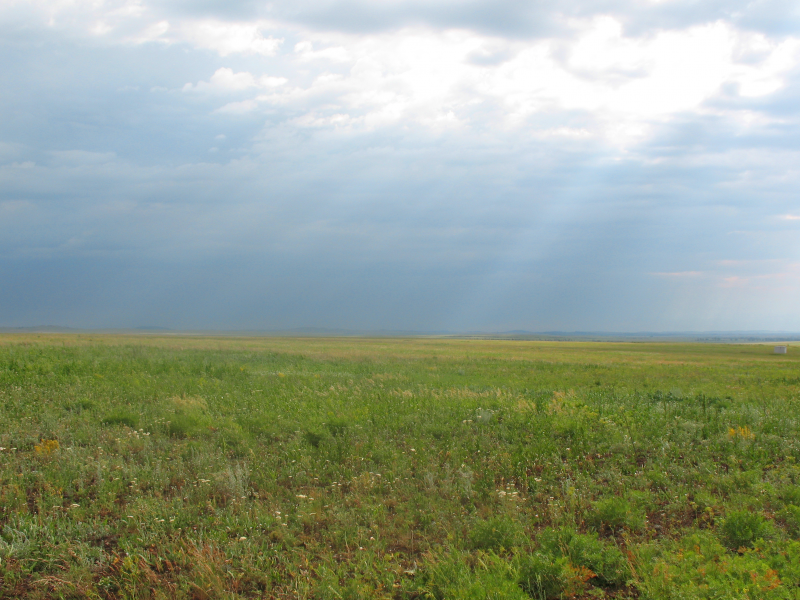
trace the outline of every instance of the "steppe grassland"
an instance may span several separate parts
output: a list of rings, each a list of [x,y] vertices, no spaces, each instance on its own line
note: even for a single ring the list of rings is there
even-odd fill
[[[426,339],[238,338],[171,336],[5,335],[0,337],[0,583],[1,597],[192,598],[247,597],[306,598],[800,598],[800,481],[798,424],[800,399],[800,348],[778,356],[766,345],[587,343]]]

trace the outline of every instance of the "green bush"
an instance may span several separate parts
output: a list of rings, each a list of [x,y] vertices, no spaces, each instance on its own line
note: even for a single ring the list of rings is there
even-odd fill
[[[262,416],[255,416],[253,417],[238,417],[236,421],[243,431],[247,432],[254,437],[262,439],[266,441],[274,441],[277,437],[279,429],[273,420]]]
[[[325,426],[333,437],[343,437],[348,433],[349,424],[346,420],[342,419],[333,419],[326,423]]]
[[[613,543],[600,541],[596,533],[580,534],[569,528],[554,529],[548,528],[542,531],[538,539],[544,551],[555,556],[562,556],[568,559],[573,565],[587,568],[597,576],[591,582],[603,586],[622,586],[630,576],[630,568],[624,555]]]
[[[639,548],[636,552],[640,566],[638,587],[642,598],[709,600],[737,600],[747,598],[761,600],[786,600],[798,598],[794,590],[800,578],[800,542],[791,542],[771,545],[779,550],[770,556],[763,552],[730,553],[710,531],[689,533],[681,539]]]
[[[247,436],[240,425],[236,422],[230,419],[226,419],[219,422],[216,428],[217,442],[219,446],[226,450],[230,450],[236,455],[241,456],[246,449],[247,441]]]
[[[171,437],[182,438],[190,437],[196,435],[199,431],[201,427],[201,423],[199,418],[190,414],[179,414],[174,415],[170,420],[167,427],[167,432]]]
[[[309,431],[305,431],[303,434],[303,439],[310,445],[314,448],[319,448],[320,444],[323,440],[323,436],[317,432]]]
[[[115,411],[106,416],[103,420],[102,423],[106,425],[124,425],[133,429],[137,428],[139,420],[138,415],[135,414],[129,411]]]
[[[601,542],[595,534],[582,535],[578,534],[571,539],[568,548],[568,555],[571,562],[576,565],[583,566],[595,573],[596,577],[592,582],[603,586],[619,586],[624,584],[630,575],[629,565],[625,557],[616,545],[606,542]]]
[[[794,537],[800,537],[800,506],[792,505],[788,505],[777,514],[778,518],[784,522],[788,533]]]
[[[759,539],[768,538],[771,532],[769,525],[761,515],[747,510],[740,510],[738,511],[732,511],[723,522],[721,526],[721,537],[724,544],[730,549],[736,550],[742,547],[752,547],[755,541]]]
[[[563,575],[564,559],[555,559],[551,556],[539,553],[524,555],[519,561],[518,574],[518,584],[532,598],[539,600],[548,600],[560,598],[565,585],[565,580]]]
[[[90,400],[86,399],[82,399],[71,402],[66,402],[64,405],[64,410],[74,413],[79,414],[85,410],[90,410],[95,407],[94,403]]]
[[[617,497],[610,497],[595,502],[592,508],[592,511],[586,518],[587,523],[598,529],[607,528],[613,531],[626,527],[630,529],[635,530],[641,527],[643,521],[642,516],[627,500]]]
[[[514,571],[510,563],[492,552],[480,554],[480,559],[474,567],[470,567],[466,556],[459,553],[442,556],[431,556],[429,564],[422,566],[420,575],[415,579],[413,593],[415,597],[429,598],[439,600],[527,600],[525,593],[517,582]]]
[[[520,526],[511,519],[498,517],[489,519],[484,521],[480,521],[475,524],[469,534],[469,538],[471,546],[476,549],[493,550],[509,549],[518,546],[522,540],[522,534]]]
[[[788,486],[782,489],[779,496],[784,503],[793,505],[800,506],[800,486],[791,485],[793,486]]]

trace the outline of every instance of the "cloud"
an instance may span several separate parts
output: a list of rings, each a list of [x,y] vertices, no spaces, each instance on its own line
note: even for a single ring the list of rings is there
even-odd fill
[[[186,21],[181,24],[175,37],[177,41],[187,42],[198,48],[203,48],[216,51],[220,56],[226,57],[233,54],[258,55],[267,57],[276,55],[284,39],[277,39],[270,36],[264,37],[262,31],[266,24],[261,23],[233,23],[210,19],[199,21]]]
[[[207,91],[211,90],[224,92],[239,91],[246,90],[257,86],[256,78],[250,72],[244,72],[234,73],[232,69],[223,67],[217,70],[212,76],[208,82],[201,81],[194,85],[188,83],[183,87],[183,91]]]
[[[115,152],[96,152],[81,150],[54,150],[49,152],[56,164],[73,166],[102,164],[115,161],[117,157]]]
[[[227,103],[215,111],[219,113],[240,114],[248,113],[254,111],[258,106],[258,100],[250,99],[248,100]]]
[[[760,22],[747,2],[558,3],[446,1],[220,3],[218,2],[6,3],[0,10],[0,48],[7,68],[0,75],[4,112],[15,117],[0,122],[0,279],[0,304],[7,322],[112,326],[159,322],[172,327],[280,327],[310,325],[389,328],[528,329],[799,328],[796,266],[800,253],[796,232],[800,87],[798,43],[791,6],[764,1]]]
[[[682,271],[680,272],[660,272],[652,273],[653,275],[661,277],[674,278],[695,278],[702,277],[706,275],[706,273],[699,271]]]
[[[296,44],[294,50],[301,61],[323,60],[342,63],[351,61],[351,57],[348,51],[343,46],[330,47],[315,51],[313,42],[305,40]]]
[[[344,120],[352,126],[373,128],[411,119],[437,129],[443,126],[481,126],[488,117],[499,127],[533,127],[538,114],[551,116],[557,111],[571,111],[590,115],[578,127],[549,123],[542,135],[557,133],[599,136],[623,147],[652,133],[652,123],[686,111],[708,112],[707,102],[729,86],[737,86],[744,97],[756,98],[777,92],[800,59],[797,40],[774,43],[756,34],[744,34],[721,22],[680,31],[665,31],[649,37],[633,38],[624,35],[621,23],[607,16],[576,24],[576,37],[568,43],[545,40],[528,43],[487,37],[470,31],[433,31],[423,28],[409,28],[379,36],[340,34],[324,34],[295,44],[294,60],[303,63],[323,61],[310,82],[252,100],[267,106],[292,106],[307,113],[294,121],[300,125],[340,127]],[[722,113],[746,128],[775,122],[752,109]],[[476,60],[476,56],[503,57],[489,63]],[[257,104],[249,102],[241,105],[253,110]],[[337,65],[333,70],[323,64]]]
[[[182,87],[183,91],[212,92],[239,92],[253,88],[257,88],[268,89],[280,87],[286,83],[288,79],[281,77],[267,76],[265,75],[257,78],[248,72],[241,72],[235,73],[232,69],[223,67],[217,70],[212,76],[208,82],[204,81],[200,81],[196,84],[187,83]]]

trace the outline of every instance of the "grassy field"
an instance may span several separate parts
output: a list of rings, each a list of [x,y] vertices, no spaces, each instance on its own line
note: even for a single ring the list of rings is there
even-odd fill
[[[0,598],[386,598],[523,599],[527,598],[800,599],[800,347],[780,356],[764,345],[533,342],[417,339],[306,339],[56,335],[0,335]]]

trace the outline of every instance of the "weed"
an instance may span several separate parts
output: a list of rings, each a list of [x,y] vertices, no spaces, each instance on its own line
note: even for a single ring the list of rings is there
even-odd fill
[[[34,450],[37,455],[44,456],[48,456],[52,454],[59,449],[60,445],[58,440],[42,440],[42,442],[34,447]]]
[[[548,555],[536,553],[525,555],[519,559],[518,580],[520,587],[532,598],[536,600],[552,600],[561,598],[566,585],[566,581],[563,573],[566,566],[566,559],[555,559]]]
[[[323,440],[323,436],[317,432],[309,431],[305,431],[303,434],[303,439],[310,445],[314,448],[319,448],[320,444]]]
[[[639,512],[631,503],[624,499],[619,497],[611,497],[600,500],[593,504],[586,518],[586,522],[599,529],[605,528],[612,531],[618,530],[622,528],[626,528],[635,530],[641,527],[643,518]]]
[[[139,420],[139,416],[130,411],[118,410],[107,415],[102,421],[103,424],[108,425],[123,425],[135,430],[138,426]]]
[[[762,515],[748,510],[736,510],[729,513],[722,523],[721,532],[722,539],[726,546],[733,550],[750,547],[758,540],[770,537],[771,528]]]
[[[469,533],[469,538],[471,546],[476,549],[500,551],[510,549],[519,545],[522,540],[522,533],[519,525],[507,517],[495,517],[487,520],[477,521]]]
[[[195,436],[200,432],[202,425],[201,419],[194,415],[190,414],[175,414],[170,420],[167,425],[167,432],[171,437],[180,438],[185,438]]]
[[[577,567],[583,567],[591,571],[592,582],[604,586],[619,586],[624,584],[630,576],[630,572],[627,560],[620,550],[611,542],[601,541],[596,533],[580,534],[570,528],[550,529],[543,530],[538,539],[543,549],[549,554],[566,558],[573,565]]]

